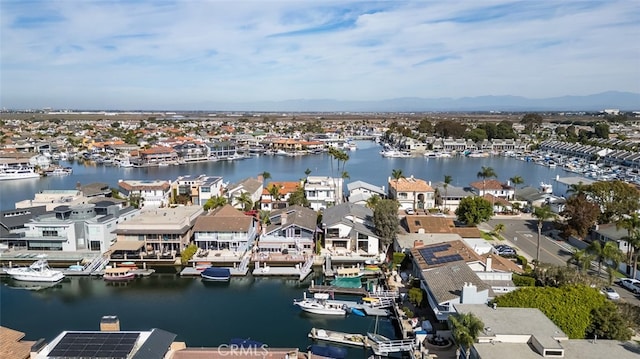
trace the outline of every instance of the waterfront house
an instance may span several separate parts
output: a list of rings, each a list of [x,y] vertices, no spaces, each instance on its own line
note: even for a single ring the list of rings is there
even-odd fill
[[[414,247],[410,251],[413,263],[413,276],[419,279],[421,288],[426,292],[429,305],[434,312],[438,320],[443,321],[447,319],[450,314],[455,312],[452,305],[461,303],[474,304],[484,304],[494,296],[490,286],[482,281],[478,275],[470,268],[467,262],[477,262],[483,259],[461,241],[452,241],[450,242],[433,244]]]
[[[118,186],[121,194],[130,200],[139,200],[139,208],[156,208],[168,206],[171,192],[171,186],[170,182],[162,180],[118,180]]]
[[[376,195],[382,199],[386,197],[386,192],[384,187],[380,187],[363,181],[358,180],[347,184],[347,189],[349,193],[348,197],[348,201],[353,204],[366,205],[368,199],[373,196]]]
[[[228,204],[214,210],[207,214],[198,217],[193,228],[194,236],[194,240],[197,246],[203,250],[228,250],[236,252],[243,253],[251,248],[257,235],[257,221],[255,217],[247,215]]]
[[[185,163],[194,162],[198,162],[207,161],[209,158],[209,148],[205,144],[194,141],[189,141],[180,144],[174,145],[173,148],[176,152],[180,160]]]
[[[268,211],[284,208],[289,205],[287,202],[292,193],[296,191],[301,186],[301,182],[289,181],[287,182],[270,182],[267,186],[263,188],[260,200],[260,209]],[[277,191],[273,190],[277,187]]]
[[[224,190],[224,185],[222,177],[202,175],[196,177],[196,176],[187,175],[185,176],[181,176],[171,183],[172,190],[170,195],[174,196],[174,201],[176,201],[178,196],[188,197],[191,204],[203,206],[210,198],[214,197],[221,196]]]
[[[169,147],[160,146],[157,146],[146,149],[142,149],[138,151],[140,161],[139,163],[144,166],[156,166],[162,164],[177,163],[178,159],[178,154],[173,148]]]
[[[235,142],[228,140],[223,141],[216,141],[206,144],[209,149],[209,158],[212,160],[222,160],[227,159],[233,156],[237,155],[237,146]]]
[[[487,179],[483,181],[475,181],[470,184],[472,190],[479,196],[484,196],[485,194],[489,194],[493,196],[498,198],[502,198],[506,200],[513,200],[515,191],[511,185],[507,183],[503,183],[497,180],[493,179]]]
[[[338,205],[326,208],[323,213],[322,222],[325,239],[325,248],[339,252],[357,252],[360,254],[375,255],[379,255],[380,251],[380,239],[375,233],[373,222],[373,211],[366,207],[359,205],[348,203]]]
[[[317,230],[317,212],[311,209],[297,205],[272,211],[269,216],[269,225],[264,227],[257,246],[259,252],[291,254],[312,254],[314,250],[314,243]]]
[[[153,208],[145,209],[138,215],[126,221],[118,223],[116,229],[117,241],[110,249],[115,252],[120,250],[124,252],[143,253],[150,256],[159,255],[174,256],[184,250],[191,240],[194,224],[204,210],[199,206],[182,206],[173,208]]]
[[[452,213],[456,210],[459,205],[460,201],[464,198],[473,195],[473,192],[467,190],[467,189],[449,184],[445,190],[444,182],[434,182],[432,185],[436,194],[436,200],[435,198],[436,205],[442,208],[443,212],[448,213]]]
[[[401,209],[427,209],[435,207],[435,190],[424,180],[415,178],[412,176],[408,178],[403,177],[396,179],[389,177],[388,180],[389,185],[388,192],[388,198],[398,200]]]
[[[17,208],[0,212],[0,244],[7,248],[11,248],[26,247],[26,243],[21,238],[23,237],[26,230],[26,224],[34,218],[47,212],[45,206],[35,206],[33,207]]]
[[[242,209],[244,205],[238,201],[237,198],[246,192],[250,199],[252,204],[249,209],[253,209],[254,205],[259,202],[263,193],[263,180],[262,176],[258,176],[258,178],[248,178],[236,183],[227,186],[226,190],[226,194],[229,203],[231,203],[235,208]]]
[[[342,203],[343,191],[343,179],[323,176],[308,176],[304,184],[304,191],[311,208],[317,211]]]
[[[60,205],[49,211],[34,217],[25,225],[26,229],[17,242],[29,250],[41,250],[74,252],[81,251],[96,251],[100,253],[105,253],[116,239],[116,235],[113,232],[119,222],[127,221],[135,217],[140,211],[132,207],[123,207],[121,201],[104,198],[96,198],[84,203],[69,205]]]

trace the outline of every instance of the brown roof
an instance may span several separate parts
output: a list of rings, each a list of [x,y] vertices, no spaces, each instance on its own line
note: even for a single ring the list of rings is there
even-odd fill
[[[483,258],[470,248],[461,240],[455,240],[446,243],[446,247],[441,250],[433,252],[434,258],[441,258],[449,256],[458,255],[462,258],[459,261],[469,262],[480,261],[484,262]],[[439,243],[435,244],[427,245],[412,248],[411,253],[420,270],[424,270],[438,267],[448,263],[427,263],[420,251],[421,249],[437,248],[443,246],[443,243]]]
[[[407,226],[408,231],[411,233],[420,233],[420,228],[426,233],[451,233],[454,226],[453,220],[449,218],[442,217],[438,217],[422,215],[407,215],[405,219]]]
[[[493,179],[488,179],[484,181],[484,187],[483,185],[483,181],[480,181],[472,182],[470,186],[479,190],[493,190],[512,189],[512,187],[505,184],[497,180]]]
[[[487,257],[492,256],[492,264],[491,266],[493,270],[507,272],[514,272],[520,274],[524,273],[523,269],[521,268],[512,261],[499,255],[490,253],[487,253],[481,256],[485,259],[484,260],[485,265]]]
[[[397,191],[420,192],[434,192],[434,190],[426,181],[412,177],[408,178],[390,179],[389,182],[389,186]]]
[[[128,191],[137,190],[137,191],[158,190],[158,189],[162,190],[166,192],[170,189],[170,183],[165,181],[158,185],[147,185],[149,184],[141,185],[143,184],[137,185],[133,185],[130,183],[126,181],[121,181],[118,183],[119,187],[120,187]]]
[[[482,234],[480,230],[476,227],[454,227],[456,228],[452,228],[452,232],[455,233],[459,234],[462,238],[482,238]]]
[[[511,207],[512,205],[510,202],[503,198],[494,196],[488,193],[487,193],[483,195],[484,199],[490,202],[494,205],[500,205],[506,207]]]
[[[251,228],[255,218],[247,215],[228,204],[220,208],[219,208],[208,214],[197,217],[194,227],[194,232],[246,232]]]
[[[279,194],[282,196],[286,195],[286,194],[295,192],[300,185],[300,184],[301,183],[293,181],[295,182],[271,182],[266,186],[264,188],[262,194],[265,195],[269,195],[269,188],[270,188],[275,185],[279,188]]]
[[[142,154],[149,154],[164,153],[168,153],[175,152],[174,148],[161,146],[157,146],[148,149],[140,150],[141,155]]]
[[[36,342],[30,341],[21,341],[25,334],[15,330],[0,326],[0,358],[25,359],[30,357],[30,352],[32,345]]]

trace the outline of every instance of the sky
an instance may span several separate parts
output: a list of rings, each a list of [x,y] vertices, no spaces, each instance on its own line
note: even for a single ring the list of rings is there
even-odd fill
[[[15,109],[50,107],[60,109],[211,109],[212,104],[307,99],[327,99],[345,101],[375,101],[407,97],[430,98],[456,98],[492,95],[506,95],[542,98],[569,95],[586,95],[609,91],[640,92],[640,0],[574,1],[469,1],[246,1],[181,0],[177,1],[116,1],[68,0],[54,1],[0,0],[0,107]]]

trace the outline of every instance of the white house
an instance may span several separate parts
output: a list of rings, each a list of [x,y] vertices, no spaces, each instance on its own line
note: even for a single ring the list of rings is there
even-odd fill
[[[332,249],[338,249],[357,252],[361,254],[374,255],[379,255],[380,251],[380,241],[378,236],[374,233],[373,218],[373,211],[363,206],[349,203],[344,203],[336,206],[325,208],[323,215],[323,227],[325,235],[325,248]]]
[[[191,197],[191,203],[195,205],[204,205],[210,198],[222,195],[223,193],[224,185],[222,177],[201,175],[196,177],[196,176],[187,175],[185,176],[181,176],[171,183],[173,189],[176,195],[187,195]]]
[[[310,204],[310,208],[311,208],[317,211],[342,203],[343,191],[343,178],[336,178],[321,176],[308,176],[304,185],[304,189],[306,197]]]
[[[171,186],[170,182],[162,180],[119,180],[118,185],[121,193],[128,198],[138,197],[140,200],[140,208],[158,208],[168,206],[171,193]]]
[[[396,179],[388,177],[389,189],[388,198],[395,199],[400,203],[400,207],[404,209],[427,209],[435,207],[435,191],[430,184],[423,180],[415,178],[412,176],[408,178],[403,177]]]
[[[375,195],[379,196],[381,199],[386,197],[386,193],[385,188],[373,185],[363,181],[358,180],[347,184],[347,189],[349,193],[348,198],[348,202],[355,204],[365,205],[369,198]]]
[[[194,240],[198,247],[204,250],[228,250],[236,252],[243,253],[252,247],[257,234],[257,221],[254,217],[246,215],[228,204],[206,215],[198,217],[193,228]]]

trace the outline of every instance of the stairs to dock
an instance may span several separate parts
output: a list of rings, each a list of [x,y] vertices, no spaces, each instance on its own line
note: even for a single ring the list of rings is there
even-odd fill
[[[312,272],[312,267],[314,263],[314,256],[309,256],[306,261],[300,269],[300,275],[299,280],[302,281]]]
[[[413,352],[415,344],[414,340],[390,340],[384,341],[373,342],[371,346],[375,355],[383,356],[387,356],[392,353],[407,352]]]

